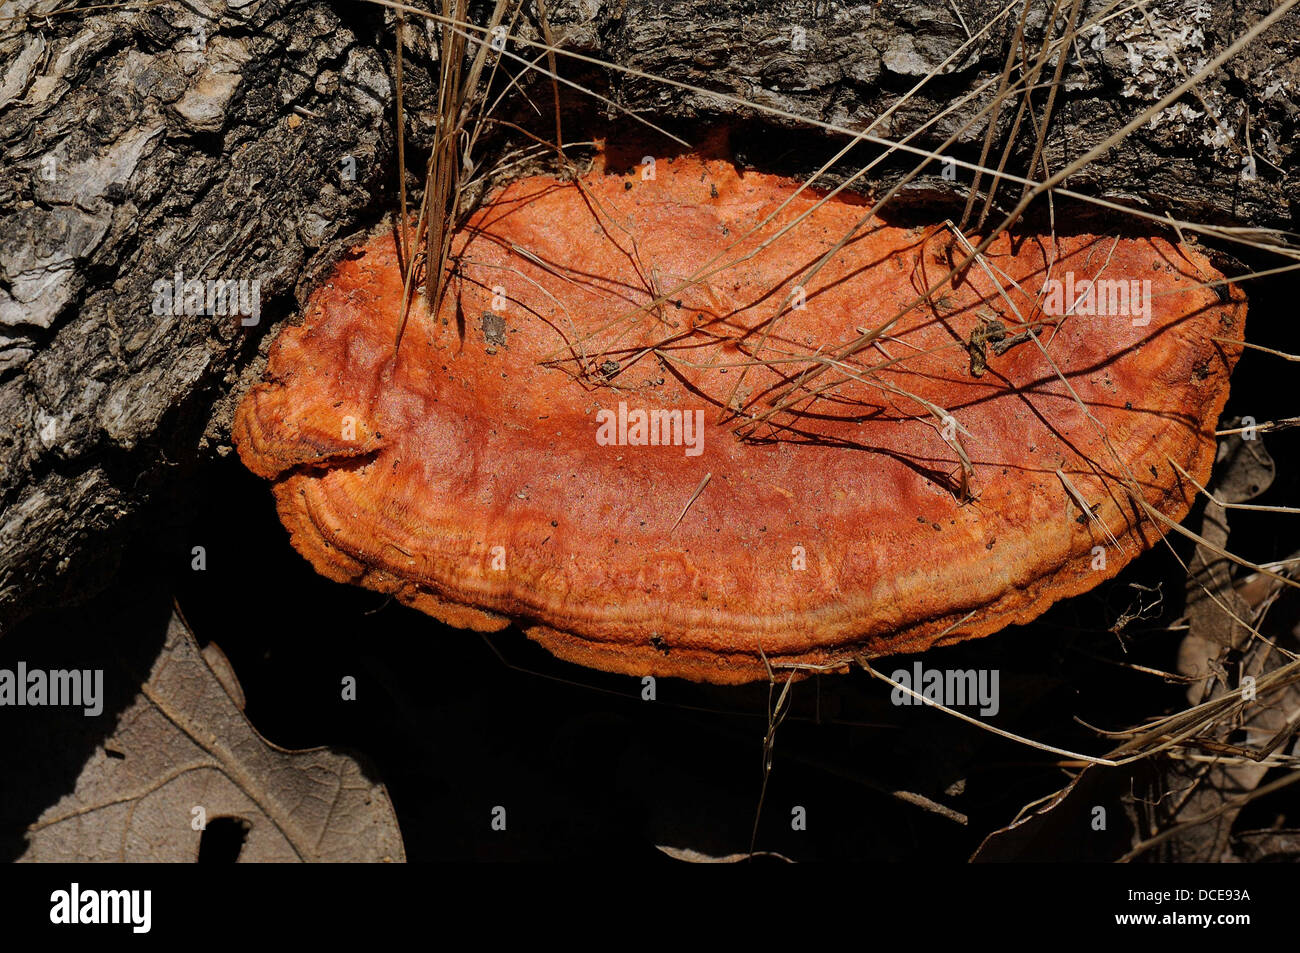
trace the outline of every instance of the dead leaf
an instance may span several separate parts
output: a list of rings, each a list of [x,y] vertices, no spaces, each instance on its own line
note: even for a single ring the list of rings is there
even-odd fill
[[[1300,862],[1300,830],[1280,829],[1242,832],[1234,836],[1234,840],[1244,860],[1251,863],[1270,862]]]
[[[687,863],[714,864],[741,863],[756,860],[774,860],[787,863],[794,863],[791,859],[777,852],[757,851],[752,854],[746,853],[735,853],[717,856],[708,854],[689,848],[681,848],[664,845],[656,845],[657,849],[667,856],[675,860]]]
[[[1186,589],[1189,632],[1180,650],[1179,669],[1181,673],[1194,676],[1208,675],[1213,669],[1207,661],[1218,657],[1224,646],[1240,648],[1250,632],[1234,618],[1249,619],[1249,605],[1233,590],[1232,562],[1204,545],[1198,545],[1194,553]],[[1247,441],[1234,434],[1219,443],[1212,490],[1217,500],[1226,503],[1245,503],[1268,489],[1274,478],[1277,467],[1260,440]],[[1214,501],[1208,501],[1205,508],[1199,535],[1215,546],[1226,551],[1230,530],[1228,509]],[[1205,682],[1194,682],[1189,687],[1189,702],[1195,704],[1203,700]]]
[[[258,735],[208,664],[186,627],[173,615],[163,645],[135,699],[118,714],[116,729],[87,759],[72,791],[48,808],[28,828],[24,861],[184,862],[197,860],[203,832],[197,828],[198,807],[210,825],[216,818],[234,818],[246,825],[247,837],[238,860],[249,862],[304,861],[404,861],[405,855],[394,811],[383,784],[368,777],[353,758],[325,748],[288,752]]]
[[[228,658],[216,642],[210,642],[202,648],[202,657],[222,686],[241,712],[246,709],[246,699],[241,685]]]
[[[1202,744],[1228,745],[1235,729],[1242,733],[1220,763],[1172,760],[1166,763],[1159,789],[1167,794],[1150,804],[1146,826],[1153,833],[1179,827],[1160,844],[1162,859],[1179,862],[1220,862],[1229,857],[1232,826],[1245,803],[1242,797],[1257,788],[1270,768],[1231,750],[1265,747],[1300,709],[1300,688],[1293,686],[1246,709],[1238,719],[1217,724],[1201,738]],[[1285,662],[1285,658],[1266,643],[1255,640],[1247,625],[1260,625],[1267,602],[1256,602],[1234,581],[1231,562],[1203,544],[1196,547],[1187,585],[1187,634],[1179,649],[1178,670],[1197,679],[1188,686],[1188,701],[1194,705],[1222,696],[1246,676],[1257,677]],[[1235,434],[1220,441],[1212,491],[1219,502],[1243,503],[1269,489],[1277,468],[1260,440],[1247,441]],[[1231,511],[1213,500],[1206,505],[1200,533],[1207,541],[1227,551]]]

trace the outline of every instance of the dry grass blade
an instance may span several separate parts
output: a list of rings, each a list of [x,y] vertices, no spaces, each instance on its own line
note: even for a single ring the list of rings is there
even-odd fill
[[[395,40],[395,82],[396,132],[400,209],[398,254],[405,270],[410,259],[409,217],[406,175],[405,146],[403,44],[406,20],[404,12],[398,11],[396,15]]]
[[[790,695],[795,673],[790,671],[783,685],[780,694],[773,705],[772,692],[776,683],[775,675],[765,654],[761,654],[768,673],[768,726],[763,742],[762,782],[755,813],[749,849],[749,853],[752,857],[755,852],[759,827],[772,767],[776,732],[789,711]]]
[[[713,473],[709,472],[703,477],[695,490],[685,504],[671,527],[670,531],[675,530],[685,516],[693,503],[699,498],[711,479]]]
[[[394,346],[399,347],[408,320],[412,288],[423,265],[425,293],[431,312],[437,313],[448,283],[450,250],[464,189],[464,173],[470,166],[466,129],[488,55],[494,49],[496,33],[510,6],[509,0],[497,0],[485,32],[494,38],[492,42],[475,41],[476,50],[467,68],[465,63],[468,35],[452,25],[463,20],[467,12],[468,0],[441,0],[443,27],[440,40],[438,104],[438,132],[431,153],[426,174],[425,191],[416,228],[415,244],[422,246],[419,254],[407,257],[403,309]],[[403,210],[403,235],[407,227]],[[396,10],[401,15],[409,8]]]

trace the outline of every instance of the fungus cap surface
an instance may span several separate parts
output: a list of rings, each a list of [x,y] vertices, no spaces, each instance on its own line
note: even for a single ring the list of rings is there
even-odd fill
[[[1214,430],[1239,346],[1245,315],[1242,293],[1202,287],[1221,276],[1198,250],[1157,237],[1002,235],[953,288],[908,311],[867,349],[832,366],[808,386],[816,392],[740,440],[735,427],[770,407],[818,353],[828,357],[893,316],[950,269],[949,230],[868,223],[811,279],[806,273],[867,211],[861,199],[822,196],[779,177],[737,170],[724,160],[660,160],[655,177],[591,173],[578,186],[543,177],[515,181],[478,211],[453,243],[458,269],[436,318],[418,295],[396,352],[403,286],[390,230],[357,249],[311,297],[301,326],[285,327],[272,348],[265,379],[244,398],[233,434],[245,465],[269,479],[294,545],[324,576],[377,589],[455,626],[489,632],[515,622],[557,656],[604,670],[730,683],[766,678],[767,662],[841,666],[857,652],[880,656],[989,634],[1108,579],[1167,530],[1132,494],[1174,523],[1185,515],[1196,491],[1170,463],[1204,483],[1215,455]],[[689,275],[713,269],[706,281],[673,292]]]

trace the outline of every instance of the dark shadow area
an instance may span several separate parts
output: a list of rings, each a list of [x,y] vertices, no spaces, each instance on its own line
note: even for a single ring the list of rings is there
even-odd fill
[[[147,562],[128,557],[118,583],[81,607],[42,613],[0,640],[0,669],[15,671],[20,663],[29,671],[103,670],[102,712],[88,717],[84,706],[3,707],[0,715],[0,859],[13,860],[25,850],[25,831],[45,810],[72,791],[85,764],[114,731],[118,715],[133,702],[162,645],[172,609],[168,580]]]
[[[225,864],[237,862],[241,853],[249,831],[249,824],[240,818],[228,817],[217,817],[209,820],[201,836],[198,857],[198,864]]]

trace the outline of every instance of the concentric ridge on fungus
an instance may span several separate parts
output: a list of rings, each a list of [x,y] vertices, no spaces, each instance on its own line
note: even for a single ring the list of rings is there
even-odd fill
[[[815,392],[739,440],[728,402],[760,415],[809,367],[809,354],[833,355],[915,298],[951,268],[948,227],[900,228],[871,221],[802,288],[802,301],[771,322],[798,281],[865,213],[861,199],[835,197],[766,249],[758,246],[822,198],[808,189],[748,239],[744,235],[795,193],[798,184],[712,159],[660,160],[654,179],[592,172],[578,185],[541,177],[514,182],[474,215],[453,246],[458,268],[436,320],[418,300],[395,353],[403,285],[389,229],[345,259],[310,301],[302,324],[282,329],[264,377],[240,405],[233,434],[245,465],[270,480],[293,545],[325,576],[387,593],[454,626],[490,632],[515,621],[554,655],[603,670],[731,683],[765,678],[768,662],[841,665],[854,654],[883,655],[990,634],[1108,579],[1167,530],[1131,493],[1175,523],[1185,515],[1196,491],[1172,464],[1204,483],[1215,452],[1214,430],[1239,346],[1246,314],[1243,294],[1200,286],[1221,277],[1196,249],[1157,238],[1078,234],[1003,236],[933,304],[915,306],[870,347],[810,383]],[[658,445],[638,445],[640,414],[660,410],[703,424],[698,448],[667,426]],[[1103,283],[1146,289],[1151,309],[1141,316],[1104,314]],[[643,311],[737,242],[724,259],[735,264]],[[1091,305],[1079,299],[1091,278],[1103,280]],[[1049,313],[1064,288],[1075,300]]]

